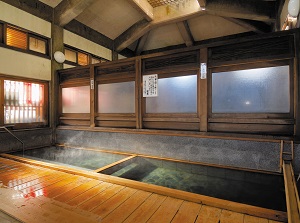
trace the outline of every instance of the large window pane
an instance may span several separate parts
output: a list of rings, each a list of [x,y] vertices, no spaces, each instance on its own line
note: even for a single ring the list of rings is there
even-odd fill
[[[98,85],[98,113],[135,113],[135,83],[136,82],[132,81],[130,82],[116,83],[106,84],[102,84]]]
[[[146,113],[197,113],[197,75],[191,75],[187,76],[175,77],[159,79],[158,82],[158,96],[151,98],[146,98]]]
[[[288,113],[290,110],[290,96],[289,73],[289,66],[280,66],[276,67],[262,68],[227,72],[213,73],[212,76],[212,112],[215,113]]]
[[[44,84],[39,84],[27,82],[14,81],[8,80],[4,80],[4,110],[5,114],[4,123],[7,124],[19,123],[23,123],[44,122],[45,115],[44,113],[45,109],[44,96]]]
[[[90,113],[90,87],[88,86],[82,86],[78,87],[62,88],[62,112],[65,113]]]

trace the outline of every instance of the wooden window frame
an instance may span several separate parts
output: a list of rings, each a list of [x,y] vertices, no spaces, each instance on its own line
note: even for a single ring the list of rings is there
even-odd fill
[[[136,112],[132,113],[98,113],[98,85],[105,84],[121,83],[134,81],[135,85],[135,97],[137,97],[138,93],[137,94],[138,91],[136,81],[135,74],[134,72],[132,73],[121,74],[109,75],[97,75],[95,78],[95,125],[99,127],[107,127],[130,128],[135,128],[136,126]],[[139,104],[135,103],[135,110],[138,105]]]
[[[49,83],[46,81],[37,80],[33,79],[29,79],[23,78],[0,75],[0,86],[1,84],[0,91],[0,103],[1,107],[0,116],[0,125],[2,126],[4,125],[13,126],[14,129],[24,129],[37,128],[48,127],[49,125]],[[27,82],[31,83],[40,84],[44,86],[44,99],[43,116],[44,122],[21,123],[4,124],[4,100],[5,102],[4,93],[4,80],[16,81],[21,82]]]
[[[41,35],[27,30],[22,28],[15,25],[0,21],[0,25],[1,23],[2,25],[2,31],[1,29],[1,24],[0,26],[0,47],[2,47],[21,52],[37,56],[49,59],[51,59],[50,54],[50,38],[46,37]],[[20,48],[12,46],[7,45],[7,37],[6,39],[7,31],[7,27],[10,27],[19,31],[26,33],[27,48],[25,49]],[[46,50],[45,54],[35,51],[29,49],[29,37],[31,37],[44,41],[46,45]]]
[[[176,71],[169,72],[165,71],[161,72],[154,72],[158,75],[158,79],[166,78],[179,77],[193,75],[197,75],[197,99],[196,97],[197,105],[196,104],[197,111],[194,113],[146,113],[146,102],[147,98],[142,97],[142,115],[143,127],[149,128],[160,129],[169,129],[184,130],[188,130],[199,131],[200,125],[199,126],[200,120],[200,114],[199,116],[200,108],[199,100],[200,94],[199,96],[200,80],[199,69],[191,69],[186,71],[180,71],[174,72]],[[148,75],[148,72],[142,75]],[[142,79],[141,84],[142,86]]]
[[[64,63],[69,65],[76,66],[84,66],[93,65],[92,62],[92,58],[94,58],[100,60],[100,63],[106,62],[110,60],[108,60],[103,58],[82,50],[66,44],[64,46],[65,49],[72,51],[76,53],[76,63],[75,63],[71,61],[66,60]],[[88,64],[86,65],[80,65],[78,62],[78,53],[86,54],[88,57]]]
[[[286,134],[293,131],[294,119],[294,90],[295,86],[294,67],[294,63],[293,59],[281,59],[283,60],[266,61],[254,63],[217,67],[209,69],[208,78],[208,121],[209,131],[221,131],[220,128],[224,132],[239,132],[239,133],[248,131],[248,133],[258,133],[258,132],[262,134],[267,133],[269,134],[274,132],[274,134],[282,132],[280,130],[285,128]],[[219,72],[234,71],[250,69],[263,68],[282,66],[287,66],[285,65],[289,66],[289,82],[290,108],[289,112],[285,113],[278,113],[272,112],[268,113],[264,112],[258,113],[212,113],[212,73]]]

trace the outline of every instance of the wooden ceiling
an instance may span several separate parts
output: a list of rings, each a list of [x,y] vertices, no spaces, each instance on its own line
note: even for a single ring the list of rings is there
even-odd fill
[[[207,40],[225,36],[250,35],[257,33],[265,33],[275,31],[278,26],[280,12],[286,0],[170,0],[87,0],[83,1],[79,0],[41,0],[39,1],[52,7],[54,12],[54,22],[59,25],[83,36],[84,30],[88,30],[85,37],[90,39],[89,34],[93,33],[93,40],[97,39],[98,43],[102,41],[103,45],[127,56],[132,56],[174,48],[187,47],[199,44]],[[81,26],[83,29],[79,30]]]

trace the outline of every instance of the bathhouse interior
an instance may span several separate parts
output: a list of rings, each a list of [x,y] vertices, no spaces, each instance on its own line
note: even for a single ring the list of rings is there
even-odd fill
[[[300,185],[300,102],[299,0],[84,0],[0,0],[0,222],[73,222],[103,222],[208,223],[266,223],[300,223],[299,189]]]

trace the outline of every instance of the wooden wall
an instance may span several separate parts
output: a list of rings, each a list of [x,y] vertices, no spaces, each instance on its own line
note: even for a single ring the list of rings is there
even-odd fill
[[[297,139],[300,135],[299,128],[299,83],[298,79],[299,71],[299,29],[247,37],[239,39],[215,42],[211,41],[206,45],[197,46],[187,49],[175,50],[116,61],[82,67],[60,70],[58,73],[60,81],[60,91],[57,98],[58,108],[58,117],[57,124],[61,126],[86,127],[91,130],[104,129],[109,132],[118,129],[134,131],[144,130],[151,131],[161,130],[176,131],[180,135],[184,135],[186,131],[202,134],[225,135],[229,137],[239,134],[255,135],[262,138],[266,135],[273,137],[285,137]],[[281,65],[289,65],[290,71],[290,112],[279,114],[262,113],[258,114],[214,114],[211,110],[211,76],[212,72],[246,69]],[[145,109],[145,100],[142,96],[142,76],[148,74],[158,74],[160,78],[182,76],[192,74],[197,75],[197,112],[193,113],[146,114]],[[135,81],[135,112],[131,114],[126,113],[102,114],[97,113],[97,83],[105,83],[124,82],[126,81]],[[87,114],[68,114],[62,113],[61,96],[61,89],[65,87],[89,85],[93,81],[95,88],[90,90],[91,101],[90,106],[91,112]],[[207,63],[208,70],[207,79],[200,79],[200,63]]]

